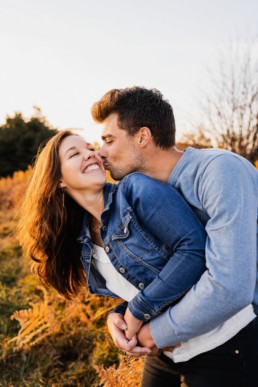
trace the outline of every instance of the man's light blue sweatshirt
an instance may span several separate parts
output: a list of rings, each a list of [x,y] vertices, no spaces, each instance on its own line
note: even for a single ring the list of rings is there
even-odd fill
[[[256,314],[258,314],[257,248],[258,179],[258,171],[245,159],[231,152],[215,149],[199,149],[187,148],[169,176],[168,183],[175,187],[184,197],[205,226],[207,232],[206,253],[206,261],[207,269],[198,282],[179,303],[151,321],[150,327],[153,338],[157,346],[161,348],[183,342],[213,329],[222,323],[249,304],[253,303]]]

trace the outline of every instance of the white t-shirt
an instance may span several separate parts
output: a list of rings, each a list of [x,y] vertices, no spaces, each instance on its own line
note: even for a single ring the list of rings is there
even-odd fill
[[[233,337],[242,329],[252,321],[256,316],[253,310],[253,306],[250,304],[218,327],[206,333],[182,343],[180,347],[170,352],[165,350],[164,354],[170,358],[176,363],[186,361],[202,353],[213,349],[221,345]],[[93,245],[93,264],[106,281],[106,287],[115,294],[128,302],[138,294],[139,290],[123,277],[120,273],[116,271],[104,249],[96,245]]]

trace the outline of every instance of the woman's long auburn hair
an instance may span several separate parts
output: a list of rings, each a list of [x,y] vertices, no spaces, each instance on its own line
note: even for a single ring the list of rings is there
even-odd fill
[[[34,164],[32,177],[20,207],[18,225],[18,238],[25,254],[32,259],[32,263],[33,271],[37,273],[42,283],[46,286],[52,286],[68,300],[77,294],[80,288],[86,284],[86,280],[85,273],[80,258],[81,245],[76,241],[81,228],[84,210],[69,196],[59,187],[61,176],[61,166],[59,156],[59,149],[63,140],[67,137],[75,134],[70,131],[62,131],[51,138],[43,149],[38,154]]]

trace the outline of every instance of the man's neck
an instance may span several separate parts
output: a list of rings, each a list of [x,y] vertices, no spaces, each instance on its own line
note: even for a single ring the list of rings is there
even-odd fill
[[[168,149],[163,149],[156,147],[145,157],[142,170],[139,171],[151,177],[163,182],[167,182],[170,174],[178,161],[182,156],[184,154],[175,147]]]

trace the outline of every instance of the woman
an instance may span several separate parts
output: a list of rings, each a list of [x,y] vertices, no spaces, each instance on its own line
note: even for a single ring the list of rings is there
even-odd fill
[[[68,299],[77,294],[87,281],[90,292],[113,297],[121,297],[128,301],[126,317],[128,323],[127,338],[134,338],[143,322],[149,320],[180,299],[198,280],[205,268],[204,250],[205,244],[205,232],[198,220],[178,193],[170,186],[156,181],[138,173],[127,176],[118,185],[106,183],[106,176],[101,159],[84,139],[68,131],[59,133],[50,140],[38,157],[34,168],[34,172],[23,203],[19,225],[19,236],[23,250],[32,258],[37,273],[44,284],[52,286],[60,293]]]

